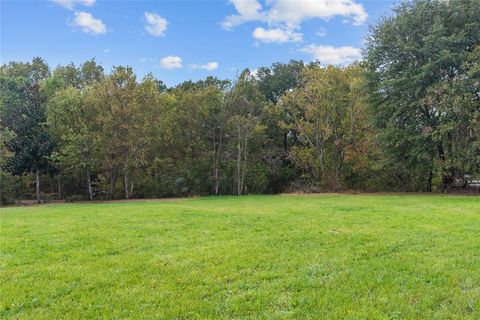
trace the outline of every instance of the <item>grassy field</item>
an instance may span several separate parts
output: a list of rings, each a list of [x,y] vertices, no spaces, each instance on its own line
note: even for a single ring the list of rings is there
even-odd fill
[[[480,197],[409,195],[342,195],[286,196],[211,197],[173,201],[150,201],[80,204],[65,204],[3,208],[1,214],[1,292],[0,319],[83,319],[87,318],[180,319],[480,319]]]

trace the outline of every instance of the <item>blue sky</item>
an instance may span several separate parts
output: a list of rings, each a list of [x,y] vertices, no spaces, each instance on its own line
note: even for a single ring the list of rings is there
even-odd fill
[[[13,60],[27,61],[36,55],[44,58],[51,67],[72,62],[77,64],[94,57],[108,72],[113,65],[131,65],[139,77],[151,72],[168,85],[174,85],[185,80],[196,80],[212,75],[222,78],[232,79],[244,68],[254,69],[261,66],[267,66],[274,62],[286,62],[291,59],[301,59],[307,62],[317,59],[324,64],[347,64],[359,56],[368,27],[380,17],[390,12],[393,1],[339,0],[272,0],[264,1],[256,0],[172,1],[159,0],[139,1],[64,0],[40,1],[7,1],[1,0],[1,63]]]

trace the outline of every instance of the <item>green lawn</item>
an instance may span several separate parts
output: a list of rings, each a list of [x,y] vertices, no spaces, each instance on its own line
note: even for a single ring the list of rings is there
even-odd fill
[[[150,201],[80,204],[66,204],[3,208],[1,214],[1,290],[0,319],[83,319],[87,318],[144,319],[463,319],[480,319],[480,197],[408,195],[322,195],[318,196],[261,196],[206,198],[172,201]]]

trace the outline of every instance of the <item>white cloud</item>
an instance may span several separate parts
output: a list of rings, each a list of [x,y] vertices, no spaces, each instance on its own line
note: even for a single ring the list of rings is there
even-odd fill
[[[112,51],[109,49],[104,49],[103,52],[105,53],[109,53]]]
[[[107,32],[107,28],[105,24],[99,19],[95,19],[90,13],[84,12],[75,12],[75,17],[72,25],[80,27],[83,32],[92,34],[94,35],[103,34]]]
[[[326,36],[327,34],[326,30],[324,28],[320,28],[318,32],[317,33],[316,32],[317,36],[322,37]]]
[[[67,9],[72,10],[74,9],[76,5],[91,6],[93,6],[94,5],[96,1],[94,0],[50,0],[53,2]]]
[[[168,56],[167,56],[161,59],[160,64],[162,68],[168,69],[172,69],[181,68],[182,66],[182,60],[180,57],[176,56],[170,56],[172,55]]]
[[[329,64],[338,65],[343,65],[348,64],[360,58],[361,56],[361,50],[357,48],[349,46],[337,47],[320,45],[316,45],[312,44],[302,49],[301,51],[312,55],[314,59],[325,65]]]
[[[144,13],[146,20],[147,24],[145,26],[145,30],[150,34],[154,36],[159,37],[164,36],[168,23],[168,21],[157,14],[148,12]]]
[[[146,57],[142,57],[139,61],[140,63],[144,63],[148,60],[147,59]]]
[[[303,20],[318,18],[326,20],[336,16],[350,17],[355,25],[361,24],[365,22],[368,16],[362,4],[356,3],[356,0],[304,0],[300,1],[282,0],[274,0],[272,6],[268,13],[269,19],[272,21],[285,21],[299,23]]]
[[[200,65],[192,65],[191,67],[194,69],[202,69],[210,71],[216,70],[219,66],[218,62],[214,61],[204,64]]]
[[[252,34],[254,38],[262,42],[268,43],[277,42],[275,43],[293,42],[297,42],[302,40],[302,34],[294,32],[294,30],[291,30],[279,28],[266,29],[259,27],[254,30]]]
[[[224,21],[222,22],[222,26],[226,29],[230,29],[236,26],[245,22],[259,20],[264,20],[263,15],[260,11],[262,8],[261,4],[256,0],[230,0],[229,2],[233,4],[238,14],[234,15],[230,15],[226,17]]]
[[[354,25],[359,25],[364,23],[368,16],[362,4],[357,3],[356,0],[304,0],[300,1],[286,0],[267,0],[264,8],[258,0],[230,0],[237,12],[237,14],[227,16],[222,23],[223,28],[229,30],[241,24],[252,21],[266,22],[269,26],[280,27],[285,31],[299,29],[302,21],[315,18],[326,20],[336,16],[348,17],[352,21]]]

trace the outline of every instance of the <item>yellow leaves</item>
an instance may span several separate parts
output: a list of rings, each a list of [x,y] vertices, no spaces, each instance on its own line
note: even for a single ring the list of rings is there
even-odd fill
[[[283,120],[279,120],[277,123],[280,128],[285,129],[289,128],[289,125]]]

